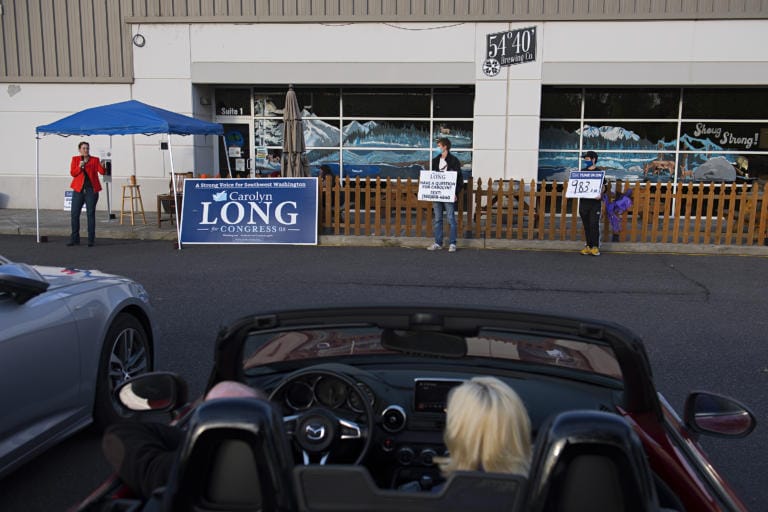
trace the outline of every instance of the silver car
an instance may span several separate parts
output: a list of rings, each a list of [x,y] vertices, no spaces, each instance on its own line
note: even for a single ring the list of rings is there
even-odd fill
[[[93,270],[33,266],[12,262],[0,256],[0,478],[32,457],[93,422],[102,427],[121,418],[121,410],[113,397],[113,390],[124,380],[153,369],[154,342],[156,338],[155,323],[147,292],[141,285],[123,277],[106,274]]]

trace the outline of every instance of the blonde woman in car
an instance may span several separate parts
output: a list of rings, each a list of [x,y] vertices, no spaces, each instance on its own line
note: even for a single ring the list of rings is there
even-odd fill
[[[453,389],[449,394],[444,435],[444,441],[450,455],[438,462],[445,477],[456,471],[479,471],[527,475],[530,467],[531,453],[531,424],[526,408],[517,393],[499,379],[492,377],[476,377]]]

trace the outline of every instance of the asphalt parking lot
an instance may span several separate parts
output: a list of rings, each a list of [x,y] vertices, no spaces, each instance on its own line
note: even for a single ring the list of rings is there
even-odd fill
[[[747,256],[604,253],[600,258],[580,256],[574,251],[488,250],[464,248],[453,254],[398,247],[250,247],[192,246],[178,252],[169,241],[99,239],[96,247],[64,247],[64,238],[53,236],[47,244],[36,244],[32,236],[0,236],[0,254],[28,263],[98,269],[131,277],[145,285],[159,314],[161,338],[157,348],[157,368],[179,372],[189,380],[193,394],[202,390],[210,365],[214,333],[223,322],[257,311],[303,306],[407,303],[503,307],[591,317],[615,321],[633,329],[644,338],[659,389],[679,411],[689,389],[705,389],[736,397],[750,405],[761,421],[768,416],[768,353],[765,347],[765,334],[768,330],[768,296],[760,285],[768,281],[768,258]],[[82,498],[108,473],[95,434],[82,433],[43,455],[0,482],[0,510],[61,510]],[[768,500],[768,489],[759,483],[767,467],[761,454],[768,440],[764,423],[750,437],[740,440],[703,440],[712,460],[751,508],[759,511]]]

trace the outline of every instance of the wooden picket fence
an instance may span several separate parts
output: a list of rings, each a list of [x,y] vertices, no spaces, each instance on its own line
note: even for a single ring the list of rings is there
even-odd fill
[[[616,182],[611,199],[628,188],[632,189],[633,207],[621,215],[621,231],[613,232],[607,215],[603,215],[602,239],[606,241],[695,244],[751,245],[768,243],[768,201],[763,201],[768,185],[721,183],[630,183]],[[577,200],[565,197],[566,183],[504,180],[467,181],[458,199],[458,230],[461,238],[478,238],[520,240],[549,240],[574,241],[583,239],[583,231],[578,212]],[[358,178],[333,182],[329,176],[320,191],[320,228],[322,234],[398,237],[432,237],[432,203],[417,200],[418,180],[408,179]]]

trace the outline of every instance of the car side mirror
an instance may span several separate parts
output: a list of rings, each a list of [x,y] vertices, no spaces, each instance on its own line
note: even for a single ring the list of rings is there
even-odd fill
[[[187,402],[188,388],[184,380],[174,373],[166,372],[151,372],[140,375],[121,384],[115,391],[118,400],[122,406],[131,411],[138,412],[148,411],[159,412],[173,411]]]
[[[50,284],[31,266],[21,263],[13,263],[0,257],[0,293],[5,293],[11,296],[17,304],[21,305],[46,291]]]
[[[706,392],[693,392],[686,399],[684,411],[684,419],[686,427],[694,433],[703,434],[719,437],[736,438],[745,437],[753,431],[757,424],[755,416],[746,406],[731,398]]]

